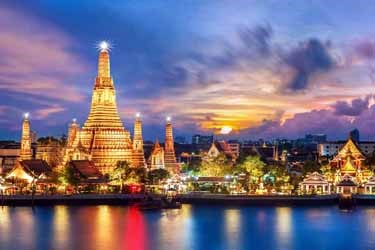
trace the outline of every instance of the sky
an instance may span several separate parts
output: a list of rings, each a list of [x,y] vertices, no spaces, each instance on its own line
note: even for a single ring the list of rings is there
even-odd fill
[[[165,116],[172,116],[175,135],[190,136],[195,133],[216,134],[225,126],[233,127],[230,137],[249,139],[297,138],[309,133],[326,133],[329,139],[345,139],[352,128],[359,128],[362,139],[375,139],[375,111],[374,98],[375,76],[375,2],[362,0],[303,0],[299,1],[279,0],[248,1],[216,0],[146,0],[112,1],[83,0],[77,1],[1,0],[0,8],[0,139],[19,139],[23,112],[30,112],[31,127],[41,136],[66,134],[69,122],[75,117],[82,125],[88,116],[97,65],[97,44],[104,39],[111,42],[111,70],[117,93],[118,108],[125,127],[132,131],[135,113],[142,112],[144,139],[164,138]]]

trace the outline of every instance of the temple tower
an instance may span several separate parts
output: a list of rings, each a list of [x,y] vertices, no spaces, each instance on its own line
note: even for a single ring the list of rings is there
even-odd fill
[[[76,119],[73,119],[69,126],[68,133],[67,144],[67,148],[71,148],[73,147],[77,144],[80,130],[80,128],[76,121]]]
[[[32,158],[31,141],[31,134],[30,129],[29,114],[25,112],[22,126],[21,146],[20,155],[20,160],[28,160]]]
[[[178,172],[179,164],[177,164],[174,147],[173,130],[170,117],[167,117],[166,131],[165,138],[165,149],[164,158],[165,166],[167,170],[174,173]]]
[[[116,95],[113,80],[110,74],[110,62],[108,45],[104,41],[100,46],[100,50],[98,62],[98,74],[95,81],[92,98],[90,113],[80,133],[80,139],[82,146],[86,148],[91,155],[91,159],[102,173],[109,173],[115,168],[117,161],[127,161],[131,163],[132,159],[132,145],[129,131],[124,128],[117,110]]]
[[[146,165],[144,155],[143,143],[142,132],[142,122],[140,118],[140,114],[138,112],[136,115],[136,119],[134,124],[134,128],[133,147],[133,160],[132,165],[135,167],[145,167]]]
[[[152,150],[150,157],[148,161],[148,164],[151,169],[156,169],[165,168],[165,158],[164,160],[165,153],[163,149],[160,145],[158,139],[156,139],[156,141]]]

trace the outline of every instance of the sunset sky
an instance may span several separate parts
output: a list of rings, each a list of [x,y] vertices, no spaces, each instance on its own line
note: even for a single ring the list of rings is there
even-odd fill
[[[0,139],[19,139],[22,113],[30,112],[32,129],[40,135],[59,135],[66,132],[68,124],[75,117],[82,125],[88,115],[97,64],[97,42],[108,39],[112,44],[111,57],[111,72],[116,86],[119,111],[126,128],[131,131],[136,111],[142,113],[145,139],[162,138],[166,115],[172,116],[176,135],[190,135],[194,133],[216,133],[226,126],[233,127],[232,136],[249,139],[266,138],[295,138],[308,133],[327,133],[329,139],[344,139],[351,128],[359,128],[362,139],[375,139],[375,107],[373,98],[375,83],[375,2],[362,0],[353,1],[339,0],[282,1],[278,0],[251,1],[171,0],[103,1],[85,0],[75,1],[1,0],[0,8]]]

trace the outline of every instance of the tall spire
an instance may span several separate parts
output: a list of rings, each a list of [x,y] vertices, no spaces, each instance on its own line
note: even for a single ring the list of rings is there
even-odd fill
[[[22,126],[21,146],[20,156],[20,160],[28,160],[32,158],[31,143],[31,136],[30,129],[29,114],[25,112]]]
[[[169,117],[167,117],[166,129],[165,140],[165,150],[168,151],[175,153],[174,152],[174,143],[173,134],[173,130],[171,122],[171,118]]]
[[[71,123],[69,127],[68,132],[67,147],[69,148],[74,146],[75,142],[76,142],[79,135],[79,129],[80,129],[78,124],[77,123],[75,118],[74,118]]]
[[[100,44],[100,49],[98,61],[98,71],[97,76],[95,80],[95,84],[92,97],[91,110],[88,119],[84,125],[84,127],[104,127],[123,128],[123,125],[118,114],[116,99],[116,95],[112,77],[110,75],[110,61],[109,54],[108,45],[105,46]]]
[[[134,129],[133,148],[133,166],[138,167],[145,167],[145,162],[143,146],[142,129],[142,122],[140,118],[140,114],[138,112],[136,115],[136,119],[134,125]]]
[[[89,115],[87,119],[79,133],[79,139],[80,145],[88,151],[92,160],[102,173],[109,173],[115,168],[117,161],[127,161],[132,164],[132,154],[133,148],[129,131],[125,129],[118,113],[116,99],[116,92],[110,72],[109,44],[103,41],[99,46],[98,72],[95,81],[92,97],[91,107]]]
[[[110,77],[110,61],[109,54],[107,50],[102,49],[100,52],[98,60],[98,77]]]
[[[165,167],[170,171],[175,173],[179,171],[178,170],[179,165],[177,164],[174,147],[173,130],[172,126],[171,119],[170,117],[167,117],[166,121],[167,121],[166,125],[165,144],[165,152],[164,156],[165,160]]]

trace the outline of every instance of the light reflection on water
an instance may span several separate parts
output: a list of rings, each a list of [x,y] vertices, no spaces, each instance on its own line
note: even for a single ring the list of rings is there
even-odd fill
[[[335,207],[310,208],[306,207],[235,207],[213,206],[196,206],[184,205],[181,210],[171,210],[148,212],[143,212],[133,207],[109,206],[93,206],[71,207],[64,206],[48,207],[37,207],[33,210],[27,207],[0,207],[0,249],[127,249],[131,250],[164,249],[213,249],[217,250],[238,249],[302,249],[306,250],[319,249],[346,249],[348,245],[352,249],[375,249],[375,208],[359,208],[350,213],[342,213]]]

